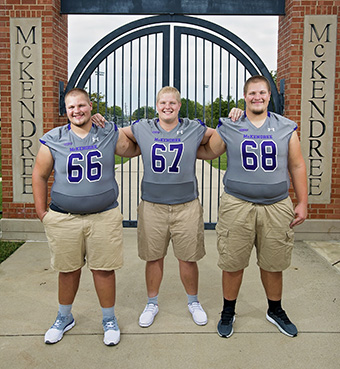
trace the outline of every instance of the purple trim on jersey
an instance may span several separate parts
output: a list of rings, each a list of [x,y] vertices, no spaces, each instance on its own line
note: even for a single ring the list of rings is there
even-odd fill
[[[204,122],[203,123],[200,119],[196,119],[201,125],[205,127],[206,126]]]
[[[46,143],[47,142],[41,139],[39,139],[40,142],[45,145]]]

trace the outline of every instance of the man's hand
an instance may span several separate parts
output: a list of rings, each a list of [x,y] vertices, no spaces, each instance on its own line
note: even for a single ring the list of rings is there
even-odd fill
[[[243,114],[243,110],[238,108],[232,108],[230,112],[229,113],[228,118],[229,118],[234,122],[239,119],[242,115]]]
[[[299,225],[303,223],[307,217],[307,206],[303,204],[298,204],[295,208],[294,213],[295,211],[295,219],[291,222],[290,227],[291,228],[292,228],[297,225]]]
[[[91,118],[91,122],[97,126],[101,127],[102,129],[105,125],[105,123],[106,119],[99,113],[94,114]]]

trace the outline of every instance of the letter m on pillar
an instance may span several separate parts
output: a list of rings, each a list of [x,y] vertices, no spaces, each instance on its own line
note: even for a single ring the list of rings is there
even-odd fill
[[[35,32],[36,28],[37,27],[33,26],[28,33],[27,37],[25,37],[25,35],[22,30],[20,26],[17,26],[17,38],[16,44],[21,44],[20,39],[23,39],[25,44],[27,44],[30,38],[31,38],[32,41],[29,43],[33,44],[36,44],[36,34]]]
[[[324,28],[320,36],[314,24],[311,24],[310,31],[310,38],[309,42],[314,42],[314,40],[313,33],[317,39],[318,42],[321,42],[321,40],[324,34],[326,33],[326,38],[324,42],[331,42],[329,38],[329,31],[331,24],[327,24]]]

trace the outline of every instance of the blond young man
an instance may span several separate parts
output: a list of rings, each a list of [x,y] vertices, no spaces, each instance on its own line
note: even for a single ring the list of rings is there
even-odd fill
[[[200,144],[206,142],[211,133],[203,123],[198,120],[178,119],[181,104],[180,93],[174,87],[164,87],[157,94],[156,103],[158,118],[138,120],[124,131],[131,140],[137,142],[141,150],[144,167],[144,173],[142,184],[141,202],[138,209],[138,248],[140,258],[146,261],[145,275],[148,298],[147,304],[139,319],[139,326],[144,327],[150,326],[159,310],[158,303],[158,297],[164,269],[164,259],[171,239],[175,255],[179,263],[180,277],[188,297],[188,308],[195,323],[204,326],[207,322],[207,316],[198,299],[198,285],[199,275],[197,263],[205,254],[203,212],[198,199],[198,193],[195,169],[197,150]]]
[[[201,144],[205,144],[214,131],[197,119],[191,120],[187,118],[178,119],[181,103],[180,92],[175,87],[165,86],[157,93],[156,104],[158,117],[153,119],[142,119],[135,122],[129,127],[123,128],[124,133],[140,147],[143,162],[144,172],[141,189],[141,201],[138,208],[138,252],[141,259],[146,261],[145,274],[148,301],[139,319],[139,326],[144,327],[150,327],[159,311],[158,296],[164,271],[164,260],[171,239],[175,255],[178,260],[181,280],[187,295],[188,303],[188,309],[195,323],[204,326],[207,322],[207,316],[198,299],[198,287],[199,273],[197,263],[205,254],[203,211],[198,199],[197,181],[195,173],[197,149]],[[97,125],[105,120],[101,115],[97,114],[92,118]]]

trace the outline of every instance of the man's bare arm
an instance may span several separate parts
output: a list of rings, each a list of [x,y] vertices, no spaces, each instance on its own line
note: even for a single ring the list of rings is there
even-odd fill
[[[296,132],[294,132],[290,140],[289,145],[288,167],[292,180],[293,185],[298,202],[295,208],[295,218],[292,222],[290,226],[293,227],[303,223],[307,216],[308,193],[307,190],[307,180],[306,167],[301,151],[300,143]]]
[[[217,132],[216,130],[211,130],[213,131],[206,143],[201,144],[198,149],[197,154],[197,158],[205,160],[210,160],[214,159],[218,157],[225,152],[226,148],[225,144],[220,136]],[[204,141],[204,137],[202,141],[203,143]]]
[[[134,157],[140,155],[140,149],[136,141],[132,132],[131,127],[125,127],[120,129],[119,130],[119,136],[116,147],[115,153],[120,156],[125,157]]]
[[[32,179],[33,193],[36,211],[38,216],[41,221],[45,215],[47,211],[48,187],[48,180],[51,174],[53,169],[54,161],[51,153],[49,149],[46,145],[41,145],[36,158],[35,164],[32,175]]]

